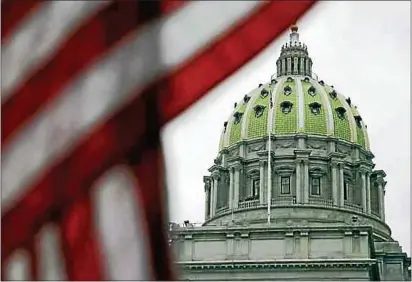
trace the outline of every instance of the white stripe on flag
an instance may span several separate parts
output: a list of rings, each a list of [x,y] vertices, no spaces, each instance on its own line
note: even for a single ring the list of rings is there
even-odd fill
[[[9,40],[2,47],[2,82],[1,89],[3,102],[7,99],[18,85],[21,82],[37,67],[53,55],[60,45],[68,39],[71,33],[88,18],[97,11],[109,3],[109,1],[45,1],[37,12],[27,18]]]
[[[98,180],[94,185],[92,200],[92,205],[95,211],[98,239],[102,244],[102,258],[104,262],[103,268],[106,280],[150,280],[149,248],[144,226],[141,224],[145,222],[142,213],[143,208],[136,200],[135,181],[128,170],[117,167],[110,170]]]
[[[248,15],[258,6],[254,3],[245,2],[192,2],[171,16],[163,18],[145,26],[126,40],[102,60],[83,73],[71,84],[52,102],[37,115],[23,130],[16,134],[15,138],[4,151],[3,155],[2,212],[6,211],[10,205],[25,193],[29,183],[35,181],[40,173],[48,168],[57,158],[66,154],[95,126],[103,122],[114,112],[131,98],[132,90],[141,89],[172,68],[181,64],[218,36],[223,33],[238,20]],[[158,54],[154,44],[159,44],[159,31],[161,31],[162,41],[165,46],[173,42],[171,49],[175,52],[166,51],[166,46],[160,49],[165,53]],[[191,34],[187,34],[187,26],[194,26],[198,28]],[[181,37],[177,40],[173,40],[174,36],[185,32],[187,37]],[[206,34],[213,37],[205,38],[201,36],[194,36],[193,33]],[[57,132],[63,132],[58,139],[54,136]],[[217,24],[212,24],[208,21],[212,17]],[[159,62],[159,55],[163,59],[166,65]],[[179,53],[178,50],[186,50],[186,54]],[[188,16],[188,11],[192,11],[193,16]]]
[[[30,277],[30,260],[27,251],[22,249],[18,249],[9,257],[5,263],[5,274],[4,276],[6,281],[13,281],[32,280],[32,277]]]
[[[58,228],[55,224],[48,224],[41,229],[39,235],[38,233],[39,243],[38,255],[39,259],[38,262],[39,280],[52,281],[66,281],[67,277],[65,276],[64,265],[64,259],[61,247],[61,243],[60,236]]]

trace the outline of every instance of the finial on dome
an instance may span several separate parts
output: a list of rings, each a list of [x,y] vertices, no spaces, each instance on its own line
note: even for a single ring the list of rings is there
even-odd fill
[[[295,24],[291,26],[290,41],[292,43],[297,44],[295,43],[299,42],[299,33],[297,33],[298,29],[298,26]]]

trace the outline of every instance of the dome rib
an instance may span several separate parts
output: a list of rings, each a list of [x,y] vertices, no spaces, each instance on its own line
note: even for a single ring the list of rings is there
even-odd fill
[[[297,87],[297,97],[299,108],[297,120],[298,120],[298,125],[297,123],[298,128],[298,132],[304,132],[305,130],[305,115],[304,111],[305,103],[305,99],[302,84],[302,80],[300,79],[296,79]]]

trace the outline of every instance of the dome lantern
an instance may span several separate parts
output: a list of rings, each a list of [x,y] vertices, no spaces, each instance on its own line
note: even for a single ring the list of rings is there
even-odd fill
[[[277,77],[294,74],[292,75],[312,76],[312,61],[308,54],[306,45],[301,42],[300,43],[298,29],[297,25],[293,25],[291,28],[291,32],[289,36],[289,42],[282,46],[281,53],[276,63],[277,65]]]

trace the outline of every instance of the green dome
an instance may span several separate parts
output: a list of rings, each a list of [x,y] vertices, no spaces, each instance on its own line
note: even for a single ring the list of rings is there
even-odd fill
[[[286,43],[282,48],[281,54],[277,62],[277,74],[273,76],[270,82],[259,87],[244,96],[243,100],[235,104],[234,110],[225,124],[221,137],[219,150],[230,147],[241,141],[256,139],[268,136],[270,127],[272,135],[279,136],[294,135],[298,133],[321,136],[328,136],[359,145],[369,151],[369,142],[366,127],[356,107],[340,93],[331,86],[318,79],[312,72],[312,61],[308,54],[307,47],[299,41],[299,35],[296,30],[292,30],[290,37],[290,44]]]

